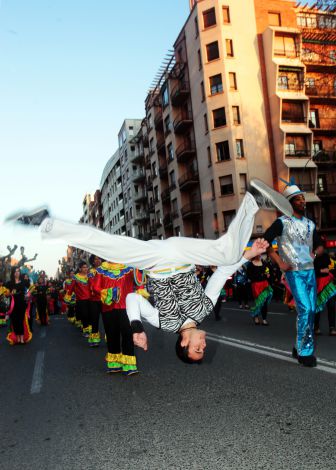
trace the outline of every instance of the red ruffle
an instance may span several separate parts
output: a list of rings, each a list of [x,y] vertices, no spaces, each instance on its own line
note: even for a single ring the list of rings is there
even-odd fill
[[[263,280],[265,281],[255,282],[253,282],[251,286],[252,290],[253,298],[256,299],[269,285],[269,284],[267,280]]]
[[[332,274],[329,273],[328,275],[329,276],[319,277],[316,279],[317,283],[317,291],[318,295],[330,282],[333,282],[334,278]]]

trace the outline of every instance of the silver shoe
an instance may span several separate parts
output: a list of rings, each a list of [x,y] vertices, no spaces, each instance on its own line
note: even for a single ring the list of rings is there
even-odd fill
[[[39,226],[45,218],[50,216],[48,209],[45,205],[41,207],[37,208],[30,211],[21,211],[13,214],[9,216],[5,219],[5,222],[16,222],[20,223],[24,225],[28,225]]]
[[[276,208],[285,215],[289,217],[293,216],[293,209],[290,203],[282,194],[275,190],[270,187],[259,179],[252,179],[249,186],[249,191],[254,197],[259,207],[263,209],[272,209]]]

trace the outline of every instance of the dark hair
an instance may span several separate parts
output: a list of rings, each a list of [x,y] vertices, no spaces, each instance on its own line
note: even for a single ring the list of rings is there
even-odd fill
[[[16,265],[17,266],[13,266],[11,269],[10,279],[11,283],[15,283],[15,272],[18,268],[20,272],[20,281],[24,280],[23,279],[23,277],[21,273],[20,267]]]
[[[202,360],[203,359],[194,360],[188,357],[188,349],[187,347],[183,347],[181,346],[182,336],[179,334],[178,338],[176,342],[175,349],[177,357],[183,362],[189,364],[195,364],[193,363],[201,364]]]
[[[85,264],[87,267],[87,262],[83,261],[81,261],[80,263],[79,261],[78,268],[79,269],[81,269]]]

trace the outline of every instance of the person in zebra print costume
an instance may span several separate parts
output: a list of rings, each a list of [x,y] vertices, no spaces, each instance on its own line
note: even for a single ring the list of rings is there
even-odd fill
[[[51,241],[62,240],[69,245],[91,253],[105,260],[130,266],[145,271],[149,279],[149,288],[153,291],[154,307],[148,302],[144,304],[140,297],[130,294],[127,298],[127,313],[133,328],[134,345],[147,349],[147,340],[144,331],[138,331],[142,324],[139,319],[143,316],[154,325],[168,331],[180,332],[181,341],[177,344],[178,356],[182,359],[181,348],[184,352],[183,361],[199,361],[204,356],[205,342],[205,333],[195,327],[211,312],[217,298],[218,284],[222,288],[226,278],[246,262],[248,258],[242,257],[252,232],[256,212],[261,208],[272,209],[276,208],[286,215],[291,216],[293,210],[287,199],[261,181],[254,178],[250,183],[249,187],[235,217],[224,235],[216,240],[195,239],[187,237],[173,237],[163,240],[152,240],[146,241],[107,233],[88,225],[78,224],[51,218],[47,209],[43,207],[31,212],[13,214],[7,218],[7,222],[14,221],[27,225],[39,225],[42,240]],[[195,264],[203,266],[220,266],[211,278],[205,291],[197,284],[194,269]],[[258,240],[253,246],[253,256],[266,250],[266,241]]]

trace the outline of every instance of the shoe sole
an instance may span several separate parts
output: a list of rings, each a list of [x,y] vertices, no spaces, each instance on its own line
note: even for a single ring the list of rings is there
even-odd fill
[[[257,190],[260,194],[270,201],[277,209],[285,215],[289,217],[293,216],[293,209],[290,203],[283,195],[271,188],[265,183],[258,179],[253,179],[250,183],[253,188]]]
[[[14,213],[5,218],[5,222],[12,222],[19,221],[20,218],[25,217],[33,217],[34,215],[39,213],[43,211],[47,211],[49,213],[48,207],[46,206],[42,206],[29,211],[22,211]]]

